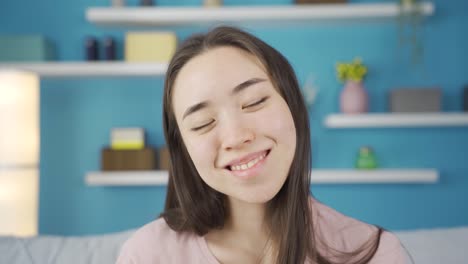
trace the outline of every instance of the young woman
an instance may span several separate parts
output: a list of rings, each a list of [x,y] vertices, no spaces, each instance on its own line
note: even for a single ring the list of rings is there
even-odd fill
[[[171,159],[171,164],[165,209],[160,218],[139,229],[123,246],[117,263],[243,263],[276,263],[280,264],[315,263],[405,263],[406,256],[398,239],[391,233],[343,215],[317,201],[310,193],[311,147],[307,110],[292,68],[288,62],[279,52],[253,35],[232,27],[218,27],[204,35],[195,35],[184,42],[173,57],[167,71],[164,94],[164,129]]]

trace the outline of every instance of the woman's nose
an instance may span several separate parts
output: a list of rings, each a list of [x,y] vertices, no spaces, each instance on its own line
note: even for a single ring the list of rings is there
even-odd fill
[[[220,135],[220,139],[222,143],[223,149],[228,150],[237,149],[243,147],[248,144],[252,142],[255,138],[254,129],[250,126],[241,120],[230,120],[232,121],[227,121],[224,125],[222,129],[222,133]]]

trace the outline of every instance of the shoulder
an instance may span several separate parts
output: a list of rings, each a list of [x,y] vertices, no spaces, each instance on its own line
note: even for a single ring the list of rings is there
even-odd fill
[[[352,250],[368,240],[368,238],[377,232],[377,227],[363,222],[345,215],[326,205],[321,203],[315,199],[311,199],[311,204],[314,229],[319,239],[322,239],[329,244],[342,250]]]
[[[406,251],[397,236],[390,232],[384,231],[381,237],[379,246],[377,251],[370,263],[373,264],[383,263],[386,264],[402,264],[411,263],[410,259]]]
[[[311,205],[313,217],[314,230],[319,241],[325,242],[325,247],[330,246],[337,250],[349,252],[356,250],[369,240],[376,236],[378,229],[376,226],[369,224],[345,215],[321,203],[314,199],[311,199]],[[392,233],[387,231],[383,231],[379,241],[379,245],[376,253],[370,263],[405,263],[405,252],[398,238]]]
[[[169,259],[174,259],[174,252],[185,252],[190,253],[190,249],[195,250],[197,236],[189,233],[180,233],[176,232],[169,227],[163,218],[160,218],[147,224],[137,230],[123,245],[118,258],[117,263],[121,264],[140,263],[161,263]]]

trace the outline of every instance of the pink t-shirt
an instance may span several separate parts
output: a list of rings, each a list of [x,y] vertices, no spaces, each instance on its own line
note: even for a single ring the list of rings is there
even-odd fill
[[[186,232],[178,233],[169,228],[164,219],[160,218],[144,226],[135,232],[123,246],[116,264],[192,263],[190,264],[220,264],[210,250],[204,237],[194,234]],[[376,227],[346,216],[319,202],[312,198],[311,201],[315,231],[320,238],[330,246],[336,249],[344,251],[352,251],[358,248],[374,234]],[[399,240],[394,234],[385,231],[382,234],[378,250],[372,259],[369,263],[374,264],[402,264],[409,263],[408,258]],[[326,256],[327,256],[327,251],[319,251]]]

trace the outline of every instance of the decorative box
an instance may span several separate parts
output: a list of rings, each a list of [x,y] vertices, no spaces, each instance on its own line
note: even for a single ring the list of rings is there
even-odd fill
[[[152,148],[146,148],[139,150],[117,150],[106,148],[101,151],[101,170],[105,171],[124,170],[155,170],[157,166],[156,161],[156,151]]]
[[[175,34],[171,32],[127,32],[125,38],[125,60],[131,62],[159,62],[164,63],[169,62],[176,50],[177,44],[177,39]]]
[[[158,165],[158,169],[163,170],[169,170],[170,164],[170,157],[169,152],[167,147],[163,147],[158,149],[158,161],[159,159]]]
[[[390,91],[389,104],[390,112],[437,112],[441,111],[441,88],[404,88],[402,89],[395,89]]]
[[[54,50],[52,45],[44,36],[38,35],[4,35],[0,37],[0,61],[46,61],[54,59]]]

